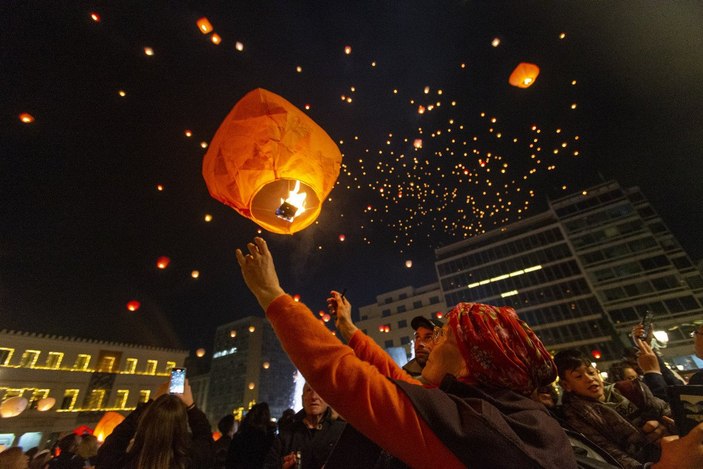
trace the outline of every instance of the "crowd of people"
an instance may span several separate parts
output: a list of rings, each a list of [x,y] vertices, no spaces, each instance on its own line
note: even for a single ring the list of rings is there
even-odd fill
[[[653,350],[641,324],[633,329],[634,352],[609,368],[606,381],[587,355],[577,350],[560,350],[553,358],[533,331],[511,308],[461,302],[446,315],[444,324],[432,318],[413,318],[415,358],[401,369],[380,347],[353,324],[349,300],[334,290],[326,302],[344,344],[317,321],[309,309],[286,294],[280,285],[271,254],[263,238],[247,245],[248,253],[237,250],[237,258],[246,283],[263,308],[286,352],[306,379],[302,395],[303,409],[297,413],[289,409],[274,423],[267,402],[253,404],[238,426],[231,414],[218,421],[219,439],[214,442],[207,417],[195,404],[187,379],[183,394],[168,394],[166,382],[148,403],[138,406],[100,446],[92,435],[68,435],[58,442],[57,451],[25,452],[15,447],[0,453],[0,469],[51,468],[218,469],[361,468],[390,469],[406,467],[429,468],[578,468],[671,469],[703,467],[703,423],[695,427],[686,435],[678,435],[667,388],[685,384]],[[694,330],[695,353],[703,359],[703,325]],[[691,385],[703,382],[703,373],[692,376]]]

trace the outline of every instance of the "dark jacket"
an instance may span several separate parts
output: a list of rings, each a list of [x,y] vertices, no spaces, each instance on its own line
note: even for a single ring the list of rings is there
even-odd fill
[[[418,363],[416,358],[414,358],[408,362],[401,368],[406,372],[414,378],[418,379],[421,375],[423,367]]]
[[[301,451],[302,469],[319,469],[324,465],[346,425],[344,421],[337,419],[333,419],[329,408],[318,428],[309,429],[303,421],[305,414],[302,410],[296,414],[294,423],[288,429],[283,431],[276,439],[265,461],[264,468],[269,469],[280,469],[283,457],[293,452]]]
[[[130,453],[126,451],[136,431],[140,415],[150,403],[140,405],[124,419],[106,439],[99,449],[96,462],[96,469],[120,469],[136,467],[136,454]],[[212,437],[209,423],[204,413],[195,407],[187,411],[188,421],[192,436],[191,445],[188,452],[189,460],[188,469],[212,469],[213,461]]]
[[[225,467],[228,469],[261,469],[265,459],[271,448],[275,438],[275,425],[272,424],[269,428],[265,429],[253,428],[255,427],[241,428],[233,437],[230,445]]]
[[[214,460],[214,469],[224,469],[232,439],[229,435],[222,435],[218,440],[214,442],[213,448]]]
[[[395,382],[409,397],[418,414],[457,457],[470,468],[552,468],[567,469],[578,467],[568,439],[560,426],[547,412],[543,405],[507,389],[489,389],[479,386],[470,386],[457,381],[452,375],[446,375],[439,388],[426,388],[400,381]]]

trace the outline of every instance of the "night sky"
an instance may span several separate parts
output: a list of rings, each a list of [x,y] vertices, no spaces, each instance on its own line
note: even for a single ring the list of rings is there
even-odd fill
[[[140,1],[46,1],[2,1],[0,16],[0,328],[189,348],[211,347],[215,326],[249,315],[263,314],[242,280],[233,252],[257,234],[258,226],[210,197],[200,171],[207,144],[233,105],[250,90],[261,87],[277,93],[308,113],[338,144],[344,156],[338,182],[316,223],[291,237],[263,232],[273,252],[283,287],[318,312],[329,289],[345,289],[355,307],[371,303],[379,293],[409,285],[418,286],[434,281],[433,249],[542,211],[548,198],[570,194],[607,179],[640,186],[695,262],[703,256],[703,158],[703,2],[689,2],[359,1],[355,2],[233,1],[208,2]],[[507,78],[520,61],[539,65],[541,74],[527,90],[508,85]],[[195,26],[200,17],[207,17],[222,40],[217,46]],[[166,270],[156,268],[160,255],[172,259]],[[126,310],[130,299],[142,303],[136,312]],[[30,113],[35,122],[22,123],[21,113]]]

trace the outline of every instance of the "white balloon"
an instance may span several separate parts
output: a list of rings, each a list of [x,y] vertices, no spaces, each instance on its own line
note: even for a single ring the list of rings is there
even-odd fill
[[[18,396],[16,396],[8,399],[0,405],[0,416],[3,418],[7,418],[14,417],[22,413],[26,409],[28,402],[26,398]]]

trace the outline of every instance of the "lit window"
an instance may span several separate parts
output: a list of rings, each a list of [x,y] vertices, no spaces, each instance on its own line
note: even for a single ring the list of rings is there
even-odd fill
[[[86,371],[88,367],[91,359],[91,356],[86,354],[78,354],[76,360],[74,364],[73,369]]]
[[[101,389],[92,390],[87,404],[87,408],[92,410],[96,410],[102,407],[105,395],[105,390]]]
[[[12,357],[14,353],[14,349],[10,348],[0,348],[0,366],[9,366]]]
[[[22,396],[25,390],[24,388],[19,388],[15,389],[11,388],[7,388],[5,394],[3,398],[3,402],[8,399],[15,397]]]
[[[116,395],[114,408],[124,409],[126,406],[129,394],[129,390],[117,390]]]
[[[140,390],[140,394],[139,401],[141,403],[147,403],[150,397],[150,390]]]
[[[60,367],[64,354],[60,352],[48,352],[46,363],[46,367],[50,369],[57,369]]]
[[[99,363],[98,370],[100,372],[105,372],[109,373],[113,371],[114,366],[116,358],[115,356],[102,356]]]
[[[19,366],[27,368],[34,368],[41,352],[37,350],[26,350],[23,354],[21,358]]]
[[[28,407],[33,409],[37,407],[37,403],[41,400],[47,397],[49,393],[49,389],[34,389],[32,395],[29,400]]]
[[[127,358],[126,360],[124,372],[132,374],[135,373],[138,361],[136,358]]]
[[[153,375],[155,374],[157,368],[158,362],[157,360],[147,360],[147,364],[145,372],[146,374]]]
[[[65,390],[63,399],[60,408],[62,410],[73,410],[79,393],[79,389],[68,389]]]

